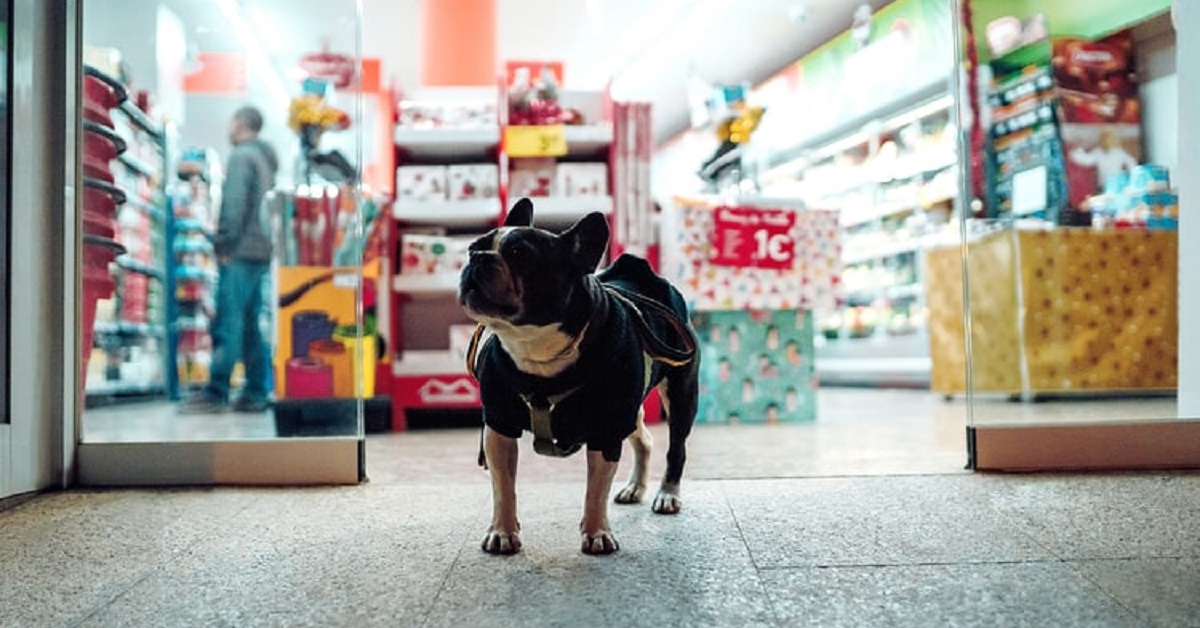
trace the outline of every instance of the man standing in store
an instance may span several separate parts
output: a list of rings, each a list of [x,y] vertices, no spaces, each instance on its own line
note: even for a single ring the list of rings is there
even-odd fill
[[[200,394],[180,405],[180,411],[187,413],[223,413],[230,399],[231,376],[238,359],[243,363],[245,384],[231,407],[237,412],[262,412],[269,407],[268,392],[269,352],[259,323],[263,302],[263,284],[270,267],[272,248],[264,197],[274,186],[278,163],[275,151],[259,137],[263,124],[262,114],[256,107],[246,106],[235,111],[229,126],[229,138],[232,145],[223,185],[218,227],[214,242],[219,268],[215,316],[211,324],[213,348],[209,382]]]

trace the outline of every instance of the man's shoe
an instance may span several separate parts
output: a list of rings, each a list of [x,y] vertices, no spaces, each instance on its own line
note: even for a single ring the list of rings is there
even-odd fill
[[[262,399],[237,399],[232,406],[233,411],[241,413],[262,413],[270,408],[270,403]]]
[[[223,403],[204,395],[198,395],[182,402],[177,408],[178,414],[220,414],[227,411],[228,407]]]

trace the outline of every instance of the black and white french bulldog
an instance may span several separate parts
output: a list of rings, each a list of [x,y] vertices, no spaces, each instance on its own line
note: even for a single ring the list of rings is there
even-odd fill
[[[583,553],[608,554],[619,549],[607,516],[607,502],[625,439],[629,441],[635,456],[631,479],[615,496],[616,503],[640,503],[646,491],[651,438],[643,419],[642,403],[649,390],[657,385],[669,424],[670,440],[665,474],[651,508],[658,514],[675,514],[681,510],[680,483],[685,461],[685,443],[696,416],[698,393],[696,341],[681,294],[640,258],[625,254],[597,274],[609,240],[608,222],[601,213],[591,213],[559,235],[533,227],[533,205],[529,199],[520,199],[501,226],[473,242],[460,280],[459,299],[468,314],[491,334],[482,342],[478,333],[468,361],[480,384],[485,426],[483,444],[493,488],[493,519],[481,546],[491,554],[513,554],[522,548],[515,493],[518,441],[524,431],[534,431],[536,452],[564,456],[587,447],[587,488],[581,528]]]

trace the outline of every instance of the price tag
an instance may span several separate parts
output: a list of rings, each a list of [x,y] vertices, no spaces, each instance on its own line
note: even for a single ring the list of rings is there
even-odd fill
[[[568,154],[568,148],[564,125],[532,125],[528,126],[509,126],[505,128],[505,152],[511,157],[553,157],[562,156]]]
[[[713,223],[711,264],[725,266],[763,268],[782,270],[791,268],[795,257],[795,243],[791,234],[795,219],[795,212],[788,210],[780,210],[720,207],[715,210]]]

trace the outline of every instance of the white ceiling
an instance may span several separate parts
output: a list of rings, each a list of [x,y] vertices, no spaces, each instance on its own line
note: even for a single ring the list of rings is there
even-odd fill
[[[565,62],[567,88],[602,89],[611,79],[614,98],[653,102],[656,140],[660,142],[687,128],[686,85],[691,75],[711,83],[759,82],[848,28],[854,11],[864,0],[497,0],[498,59],[553,59]],[[320,49],[326,42],[331,49],[352,52],[355,44],[353,25],[356,13],[355,0],[227,0],[230,5],[243,8],[256,40],[284,72],[282,59]],[[363,55],[383,57],[387,76],[407,90],[418,86],[423,33],[419,29],[421,2],[438,0],[363,0]],[[163,0],[184,22],[194,45],[201,50],[242,49],[220,6],[225,0]],[[463,46],[469,42],[455,41],[452,34],[439,34],[436,45]],[[892,0],[866,0],[875,10]],[[88,0],[96,4],[113,4],[112,0]]]

